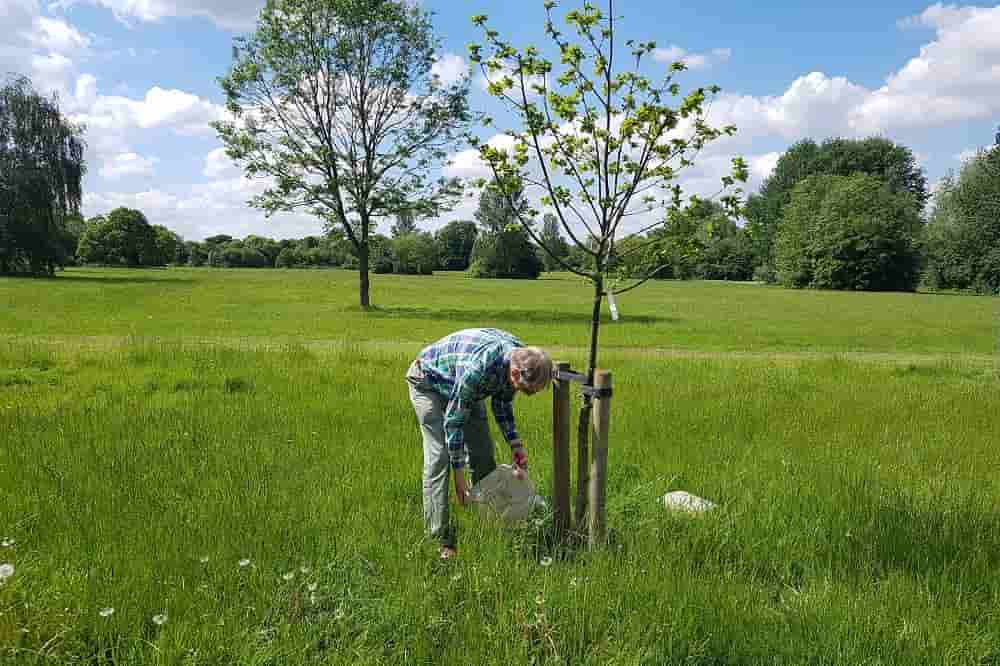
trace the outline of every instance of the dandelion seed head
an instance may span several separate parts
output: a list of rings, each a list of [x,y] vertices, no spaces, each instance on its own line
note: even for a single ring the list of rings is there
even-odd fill
[[[0,583],[14,575],[15,570],[14,566],[9,563],[0,564]]]
[[[163,613],[152,616],[152,621],[157,625],[163,626],[168,620],[168,616],[166,613]]]
[[[553,562],[553,558],[548,556],[544,556],[546,557],[541,558],[540,562],[541,566],[546,567],[547,567],[551,566]]]
[[[239,561],[238,563],[241,568],[248,566],[251,562],[251,559],[245,558],[240,560]]]
[[[101,617],[109,617],[115,613],[115,609],[111,607],[105,607],[98,612]]]
[[[8,548],[14,546],[16,542],[13,538],[7,537],[0,541],[0,547]]]

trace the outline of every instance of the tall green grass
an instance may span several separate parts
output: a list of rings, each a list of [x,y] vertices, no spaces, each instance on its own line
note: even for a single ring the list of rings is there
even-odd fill
[[[845,349],[882,349],[884,363],[858,363],[850,356],[729,355],[665,358],[620,346],[603,357],[614,373],[608,515],[611,545],[598,552],[556,548],[549,538],[549,516],[509,529],[457,508],[461,557],[443,564],[421,533],[419,436],[401,375],[432,326],[452,326],[463,318],[393,320],[383,338],[359,325],[369,317],[341,303],[345,323],[339,336],[296,335],[277,295],[270,306],[228,282],[232,313],[256,309],[259,334],[242,338],[244,328],[215,328],[211,307],[188,308],[189,325],[118,332],[79,322],[84,306],[35,294],[40,308],[62,307],[66,321],[47,332],[23,327],[0,343],[0,540],[0,559],[16,569],[0,588],[0,661],[7,663],[224,664],[405,663],[982,664],[1000,662],[1000,483],[994,471],[1000,464],[1000,395],[993,365],[956,353],[962,341],[935,347],[916,329],[904,337],[929,346],[843,345]],[[532,454],[532,475],[544,490],[550,485],[549,398],[518,398],[518,422]],[[786,293],[753,285],[657,285],[660,290],[696,290],[706,302],[687,305],[711,327],[712,293],[755,294],[760,315],[787,321]],[[658,498],[678,488],[715,500],[719,508],[700,518],[665,513]],[[477,312],[477,303],[456,298],[465,285],[457,278],[433,278],[425,300]],[[148,283],[136,291],[104,294],[125,311],[108,315],[140,323],[139,294],[161,289]],[[216,273],[191,271],[190,297],[205,306],[205,291],[228,283]],[[288,290],[323,299],[318,273],[287,273]],[[565,324],[521,319],[516,331],[533,340],[554,334]],[[799,324],[818,339],[817,349],[838,350],[834,333],[803,318]],[[522,304],[542,301],[548,285],[515,283]],[[952,316],[970,340],[988,317],[966,313]],[[15,280],[0,287],[20,294],[52,283]],[[633,332],[654,339],[661,325],[651,322]],[[564,357],[579,364],[584,350],[568,345]],[[384,300],[407,283],[385,280]],[[737,344],[716,347],[703,335],[704,350],[746,349]],[[982,299],[950,298],[976,312]],[[272,280],[253,270],[232,280]],[[867,307],[862,293],[842,307]]]

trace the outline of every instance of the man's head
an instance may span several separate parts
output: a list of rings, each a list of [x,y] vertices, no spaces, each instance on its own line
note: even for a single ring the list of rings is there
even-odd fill
[[[545,389],[551,380],[553,363],[546,352],[536,347],[522,347],[512,350],[510,360],[510,378],[515,390],[531,395]]]

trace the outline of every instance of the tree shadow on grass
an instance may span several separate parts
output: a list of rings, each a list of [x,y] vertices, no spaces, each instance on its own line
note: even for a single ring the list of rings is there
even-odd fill
[[[84,284],[139,284],[162,283],[170,284],[193,283],[194,279],[179,277],[167,277],[140,275],[123,277],[99,275],[74,275],[58,274],[52,277],[43,277],[24,275],[6,275],[0,276],[5,279],[26,280],[36,280],[42,282],[54,281],[59,283],[74,282]]]
[[[466,322],[509,322],[589,324],[591,320],[591,312],[582,310],[577,312],[537,309],[533,310],[458,308],[431,308],[403,306],[374,307],[367,311],[368,317],[431,320],[448,320]],[[678,319],[651,315],[630,315],[616,322],[615,325],[664,323],[676,323]],[[606,313],[602,313],[602,322],[609,322],[610,318]]]

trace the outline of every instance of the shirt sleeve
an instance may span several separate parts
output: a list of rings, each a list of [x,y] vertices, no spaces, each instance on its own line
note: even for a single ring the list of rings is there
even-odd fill
[[[446,443],[452,468],[456,470],[465,466],[467,457],[467,451],[464,439],[464,427],[472,407],[476,401],[479,386],[483,380],[484,372],[483,363],[479,362],[466,369],[452,391],[444,414],[444,427]]]
[[[493,397],[491,401],[491,407],[496,421],[507,442],[512,448],[521,444],[520,437],[516,430],[513,411],[513,404],[512,400],[507,400],[497,397]]]

